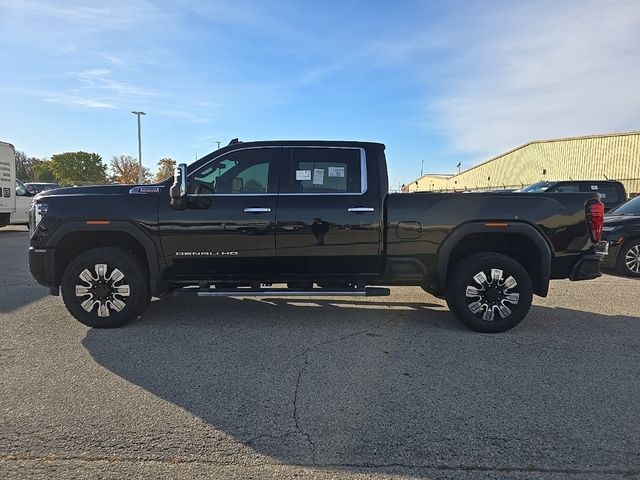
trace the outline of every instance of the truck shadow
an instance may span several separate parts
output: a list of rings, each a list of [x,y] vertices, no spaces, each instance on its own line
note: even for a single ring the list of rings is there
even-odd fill
[[[202,419],[207,425],[193,430],[191,444],[195,450],[213,448],[211,428],[234,438],[240,447],[288,464],[325,466],[329,468],[350,469],[370,465],[461,464],[460,451],[475,459],[494,459],[497,453],[527,466],[533,457],[557,467],[567,450],[562,435],[522,436],[523,431],[540,431],[539,417],[560,429],[578,430],[588,436],[595,451],[607,442],[608,428],[591,410],[600,408],[588,399],[579,398],[592,390],[617,388],[608,371],[601,366],[603,335],[594,336],[600,331],[615,332],[638,322],[638,318],[616,317],[536,306],[524,324],[503,335],[483,335],[468,331],[441,305],[432,303],[369,302],[360,300],[219,299],[171,299],[153,302],[143,319],[125,328],[113,330],[89,329],[82,343],[98,364],[124,379]],[[572,368],[563,370],[568,356],[590,375],[587,387]],[[574,401],[581,405],[591,422],[566,413],[575,409]],[[582,338],[568,346],[558,332]],[[624,354],[623,347],[609,346],[606,355]],[[594,452],[592,464],[608,461]],[[527,406],[523,414],[522,397],[527,397]],[[553,460],[555,448],[560,460]]]
[[[0,292],[0,313],[6,313],[30,304],[48,295],[49,291],[44,287],[40,286],[31,275],[28,266],[28,232],[22,231],[26,227],[11,226],[0,229],[0,239],[2,247],[2,253],[0,257]]]

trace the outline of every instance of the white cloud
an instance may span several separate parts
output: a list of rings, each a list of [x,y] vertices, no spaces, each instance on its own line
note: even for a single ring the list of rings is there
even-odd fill
[[[113,109],[117,106],[109,102],[96,99],[88,98],[72,95],[65,95],[55,94],[48,97],[44,98],[44,102],[53,103],[69,106],[78,106],[99,109]]]
[[[110,70],[109,70],[105,68],[93,68],[95,69],[90,69],[82,72],[78,74],[79,77],[89,79],[100,77],[104,77],[110,73]]]
[[[105,29],[113,27],[130,25],[144,18],[148,20],[152,16],[157,15],[157,11],[150,2],[143,0],[113,0],[106,2],[95,0],[0,0],[0,6],[8,13],[22,17],[43,18],[53,21],[63,21],[101,29]]]
[[[567,136],[639,129],[640,96],[637,87],[640,73],[640,4],[637,0],[589,1],[562,2],[541,0],[534,2],[514,2],[484,3],[481,10],[460,9],[456,14],[413,35],[400,36],[387,42],[378,42],[378,51],[390,65],[401,64],[415,71],[425,84],[424,114],[427,128],[444,134],[453,150],[477,156],[479,161],[532,140]]]
[[[446,89],[443,97],[430,103],[429,109],[436,114],[437,122],[456,148],[462,151],[495,154],[531,140],[564,136],[637,129],[640,100],[637,90],[640,67],[638,60],[640,40],[640,1],[619,1],[606,4],[600,2],[554,3],[511,9],[498,17],[499,23],[484,26],[478,37],[467,39],[471,42],[464,58],[470,65],[462,70],[462,77]]]

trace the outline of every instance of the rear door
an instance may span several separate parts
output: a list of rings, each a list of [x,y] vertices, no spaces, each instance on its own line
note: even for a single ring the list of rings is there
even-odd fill
[[[311,146],[307,147],[291,146],[282,150],[280,186],[276,224],[276,245],[279,273],[327,277],[361,276],[378,274],[381,269],[382,212],[376,176],[369,175],[365,149],[352,147]],[[373,185],[368,184],[370,179],[377,183]]]

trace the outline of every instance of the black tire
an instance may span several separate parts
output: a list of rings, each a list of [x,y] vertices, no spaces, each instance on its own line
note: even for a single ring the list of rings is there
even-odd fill
[[[636,264],[632,262],[633,256],[640,255],[640,238],[634,238],[626,241],[619,250],[616,262],[616,270],[622,275],[634,277],[640,277],[640,264],[636,268]],[[638,271],[633,270],[637,268]]]
[[[106,247],[93,249],[82,253],[71,261],[65,270],[62,278],[61,291],[63,300],[70,313],[79,321],[85,325],[96,328],[114,328],[122,326],[135,319],[145,310],[151,300],[149,282],[145,267],[137,257],[123,249]],[[125,276],[120,280],[111,282],[116,268]],[[91,275],[92,281],[85,281],[79,276],[87,269]],[[98,316],[101,305],[107,309],[108,316]],[[76,286],[83,287],[80,292],[91,292],[77,295]],[[88,310],[82,306],[87,301],[92,302]],[[106,265],[106,267],[98,269],[98,265]],[[128,285],[129,295],[126,294]]]
[[[457,263],[450,274],[447,286],[446,300],[450,310],[463,323],[474,331],[486,333],[497,333],[506,331],[518,325],[528,313],[532,302],[533,290],[531,279],[523,266],[511,257],[493,252],[483,252],[468,256]],[[484,273],[484,285],[475,279],[480,272]],[[501,271],[494,284],[493,269]],[[513,278],[515,286],[502,288],[513,282],[508,278]],[[468,291],[467,286],[476,289]]]

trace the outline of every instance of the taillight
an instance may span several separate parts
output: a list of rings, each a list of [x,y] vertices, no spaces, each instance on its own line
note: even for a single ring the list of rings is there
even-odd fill
[[[589,228],[591,240],[595,243],[599,242],[601,238],[604,219],[604,203],[597,201],[599,202],[592,202],[587,205],[586,210],[587,223]]]

